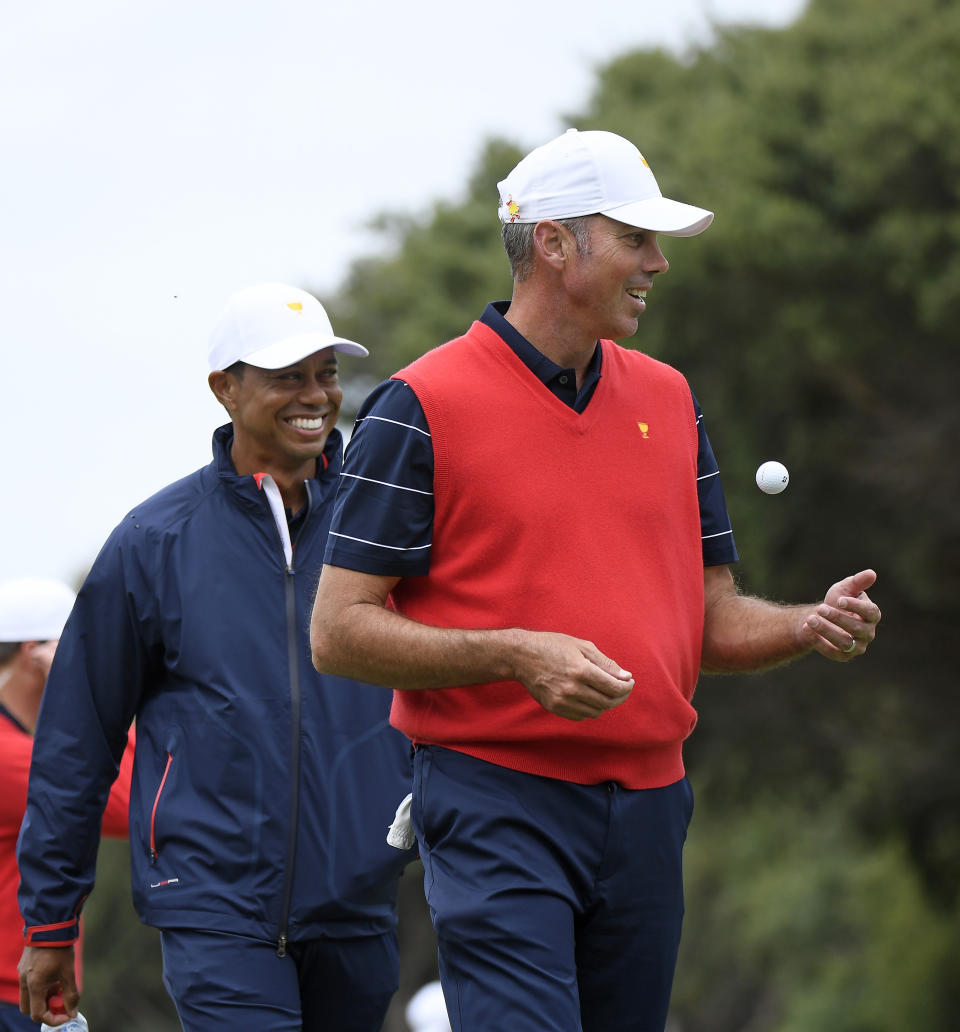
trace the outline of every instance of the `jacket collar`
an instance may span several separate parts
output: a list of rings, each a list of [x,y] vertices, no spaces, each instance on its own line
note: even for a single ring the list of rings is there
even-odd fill
[[[240,475],[236,472],[231,456],[231,449],[234,435],[232,422],[215,429],[212,442],[213,454],[212,465],[222,485],[240,500],[262,507],[264,503],[253,474]],[[342,467],[343,455],[343,439],[339,429],[333,428],[329,435],[321,458],[317,463],[317,471],[311,482],[311,490],[307,493],[312,500],[319,500],[336,488]]]

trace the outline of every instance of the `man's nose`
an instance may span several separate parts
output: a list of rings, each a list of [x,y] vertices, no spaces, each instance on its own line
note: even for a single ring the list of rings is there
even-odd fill
[[[326,389],[320,381],[313,379],[309,379],[305,383],[300,393],[300,398],[306,402],[313,404],[321,404],[327,400],[328,396]]]
[[[648,257],[648,262],[645,267],[648,271],[660,273],[666,272],[669,267],[669,263],[659,246],[660,245],[656,243],[651,246],[651,251]]]

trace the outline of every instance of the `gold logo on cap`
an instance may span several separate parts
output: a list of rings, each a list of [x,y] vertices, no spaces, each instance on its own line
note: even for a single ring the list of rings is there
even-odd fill
[[[508,199],[507,206],[507,211],[510,217],[509,221],[513,223],[519,215],[520,209],[518,204],[513,199],[511,194]]]
[[[294,311],[298,312],[302,311],[303,307],[302,303],[298,302],[291,302],[287,303],[287,307]]]

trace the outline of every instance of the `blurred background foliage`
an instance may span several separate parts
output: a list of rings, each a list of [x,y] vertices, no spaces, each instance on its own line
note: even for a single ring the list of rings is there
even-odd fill
[[[868,565],[880,572],[873,595],[885,613],[880,636],[867,658],[845,668],[812,657],[763,676],[704,678],[697,692],[700,723],[687,748],[688,769],[699,801],[687,848],[687,917],[671,1017],[671,1032],[943,1032],[955,1028],[960,999],[960,770],[956,733],[960,708],[951,642],[960,612],[960,482],[953,453],[959,434],[957,328],[960,318],[960,5],[955,0],[816,0],[785,30],[719,27],[714,42],[680,57],[661,51],[629,52],[599,69],[592,97],[560,123],[617,131],[641,145],[667,194],[715,209],[715,224],[697,240],[661,240],[672,270],[656,285],[634,345],[684,371],[705,410],[742,556],[736,575],[749,593],[796,600],[819,599],[832,581]],[[324,298],[341,333],[372,346],[372,379],[351,385],[353,408],[375,381],[464,329],[490,299],[509,297],[510,281],[498,234],[495,184],[530,147],[542,141],[486,140],[463,196],[417,212],[380,215],[381,251],[353,265],[336,295]],[[87,991],[83,1002],[94,1030],[174,1028],[160,981],[156,933],[137,928],[131,911],[123,845],[107,843],[98,887],[87,908]],[[436,969],[416,864],[402,885],[403,981],[386,1029],[403,1032],[402,1004]],[[784,496],[764,497],[752,482],[757,464],[772,457],[786,462],[793,480]],[[496,391],[490,390],[490,432],[510,433],[496,421]]]

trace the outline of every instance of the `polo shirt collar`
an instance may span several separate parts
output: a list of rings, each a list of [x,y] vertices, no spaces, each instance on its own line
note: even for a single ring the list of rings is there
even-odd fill
[[[580,390],[576,389],[576,378],[574,369],[565,369],[554,362],[532,345],[504,316],[510,306],[510,301],[495,301],[488,304],[479,320],[496,332],[538,379],[563,402],[578,412],[583,412],[601,376],[602,350],[598,342],[585,374]]]

